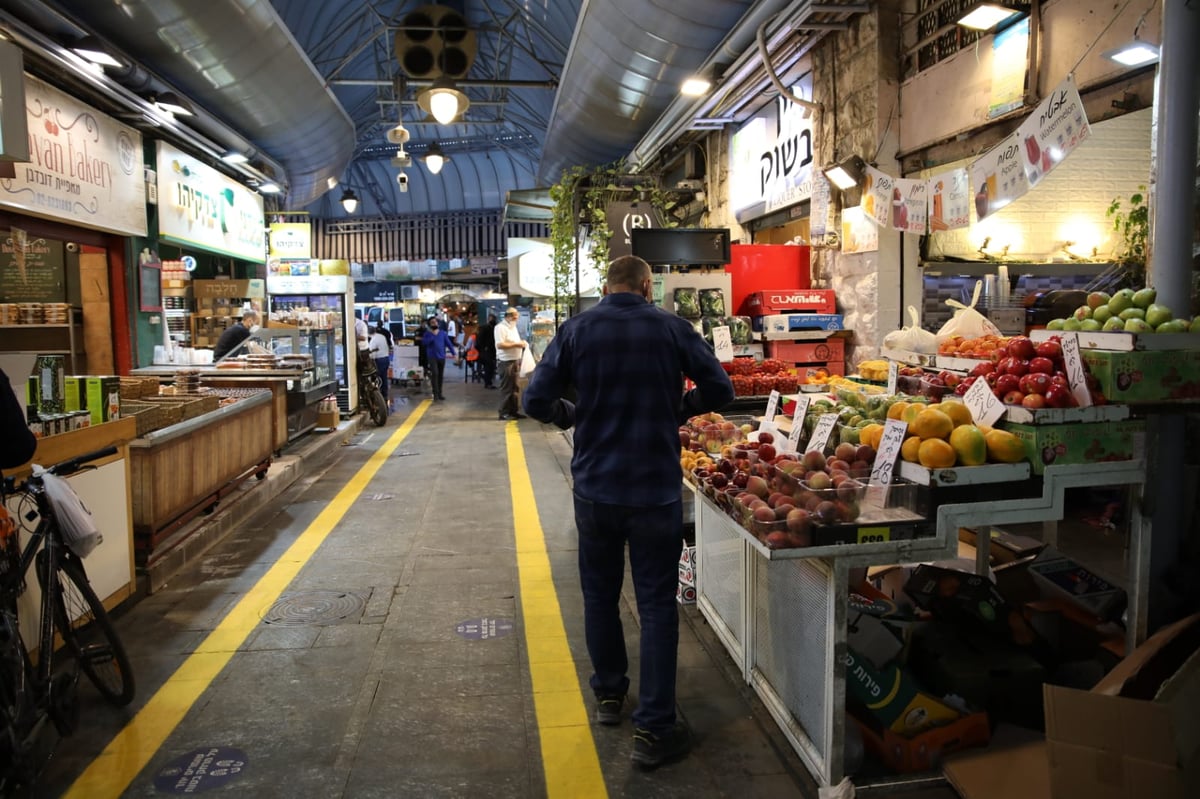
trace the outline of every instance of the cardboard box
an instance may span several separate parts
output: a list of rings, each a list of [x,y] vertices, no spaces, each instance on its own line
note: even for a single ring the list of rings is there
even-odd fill
[[[328,411],[322,411],[318,413],[316,427],[331,430],[337,428],[339,421],[339,412],[336,409]]]
[[[1064,465],[1131,460],[1144,457],[1145,425],[1143,421],[1076,423],[1037,425],[1006,423],[1001,426],[1024,442],[1027,457],[1030,461],[1034,475],[1043,474],[1047,465]]]
[[[994,527],[989,529],[990,540],[989,545],[989,561],[994,565],[1007,564],[1037,555],[1046,548],[1046,544],[1034,538],[1014,534],[1000,528]],[[959,540],[973,546],[977,546],[977,531],[971,528],[959,528]]]
[[[843,316],[839,314],[823,314],[806,313],[802,314],[751,316],[752,329],[763,334],[764,339],[787,339],[792,332],[802,330],[826,330],[835,331],[843,329]]]
[[[743,307],[747,314],[761,316],[791,312],[803,312],[823,314],[836,314],[835,291],[828,289],[812,289],[791,288],[762,290],[748,294]]]
[[[864,747],[895,772],[904,773],[931,771],[939,766],[944,756],[964,749],[987,745],[990,733],[987,715],[983,713],[972,713],[942,726],[938,726],[911,737],[905,737],[886,729],[880,729],[852,715],[851,719],[858,725],[862,735]]]
[[[881,668],[848,645],[845,663],[847,695],[854,698],[865,713],[871,714],[873,725],[905,737],[911,737],[931,727],[947,724],[958,719],[960,712],[921,690],[911,673],[894,663]]]
[[[1127,605],[1127,594],[1120,587],[1112,584],[1056,550],[1048,547],[1027,567],[1042,595],[1062,597],[1102,620],[1107,621],[1118,618]]]
[[[943,765],[943,773],[962,799],[1051,799],[1046,743],[1042,735],[1013,725],[1000,724],[995,727],[988,747],[956,753],[947,758]]]
[[[1099,382],[1103,393],[1109,401],[1121,403],[1194,401],[1200,397],[1200,350],[1170,350],[1121,352],[1090,349],[1082,349],[1081,354],[1086,366]]]
[[[64,411],[71,412],[88,409],[87,398],[87,376],[65,376],[64,381]]]
[[[832,337],[824,341],[786,341],[778,340],[765,342],[765,356],[791,363],[810,363],[834,361],[843,362],[845,358],[845,339],[838,337]]]
[[[92,426],[120,418],[120,376],[112,376],[87,376],[86,383],[87,410],[89,410]]]

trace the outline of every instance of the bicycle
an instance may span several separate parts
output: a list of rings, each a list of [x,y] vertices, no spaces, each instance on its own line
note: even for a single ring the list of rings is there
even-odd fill
[[[0,794],[34,783],[42,766],[34,756],[47,722],[52,723],[60,736],[71,735],[79,722],[77,687],[80,672],[84,673],[107,701],[116,706],[129,705],[135,694],[134,676],[127,654],[101,602],[90,585],[81,559],[70,549],[40,475],[31,475],[18,487],[12,477],[5,479],[0,493],[15,510],[9,525],[0,517]],[[16,601],[26,588],[26,574],[33,563],[42,593],[35,662],[21,637]],[[90,463],[116,453],[116,448],[109,447],[52,466],[45,471],[62,477],[97,467]],[[28,533],[28,543],[21,549],[19,530]],[[56,633],[62,645],[56,652]]]
[[[361,350],[358,361],[358,370],[359,404],[366,409],[370,418],[375,425],[381,427],[386,423],[388,415],[387,403],[382,393],[383,379],[375,365],[374,360],[364,355]]]

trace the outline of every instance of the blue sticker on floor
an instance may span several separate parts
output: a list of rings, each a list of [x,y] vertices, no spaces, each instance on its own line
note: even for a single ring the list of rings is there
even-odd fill
[[[464,638],[476,640],[485,640],[507,636],[514,631],[514,623],[508,619],[485,618],[463,620],[456,625],[456,633]]]
[[[194,750],[176,758],[157,772],[154,779],[156,791],[175,794],[194,794],[224,785],[243,771],[246,765],[246,755],[242,750],[228,747],[213,747]]]

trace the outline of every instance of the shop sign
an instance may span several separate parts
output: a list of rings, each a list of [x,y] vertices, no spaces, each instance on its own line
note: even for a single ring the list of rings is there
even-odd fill
[[[890,226],[902,232],[921,234],[926,233],[928,200],[928,183],[923,180],[896,178],[891,205],[891,215]]]
[[[159,232],[162,237],[212,252],[231,256],[254,263],[264,263],[266,259],[264,236],[264,203],[261,195],[230,179],[209,166],[159,140],[157,144],[157,175],[159,198]]]
[[[399,301],[398,283],[393,282],[354,282],[355,304],[395,303]]]
[[[631,231],[635,229],[646,229],[660,227],[661,223],[655,209],[649,204],[643,204],[636,202],[611,202],[606,209],[606,219],[611,235],[609,242],[609,256],[613,258],[632,254]]]
[[[145,186],[141,134],[33,77],[25,74],[25,93],[29,146],[29,161],[14,164],[14,177],[0,179],[0,204],[32,215],[62,221],[84,227],[129,235],[147,235]]]
[[[761,113],[748,121],[733,135],[731,146],[730,196],[732,208],[739,221],[763,215],[809,199],[813,192],[814,130],[815,117],[806,109],[780,96]],[[790,88],[792,93],[800,97],[812,97],[811,77]]]
[[[1018,129],[1017,134],[1022,144],[1020,154],[1029,186],[1035,186],[1072,151],[1090,136],[1090,126],[1080,97],[1075,86],[1073,76],[1069,76],[1056,87]]]
[[[965,228],[970,224],[970,195],[968,174],[966,169],[961,167],[937,174],[930,178],[927,191],[930,207],[928,211],[930,231],[935,232]]]
[[[272,223],[269,227],[269,257],[273,259],[311,259],[311,226],[308,222],[291,223]]]
[[[992,69],[988,119],[994,119],[1018,109],[1023,106],[1029,39],[1029,18],[1026,18],[994,36],[992,48]]]
[[[469,267],[472,275],[499,275],[499,260],[495,257],[472,257],[468,259]]]
[[[971,164],[970,168],[976,209],[977,220],[982,220],[1029,192],[1029,185],[1023,166],[1024,158],[1021,153],[1021,139],[1019,130],[1008,137],[999,145]]]
[[[351,280],[348,275],[326,275],[311,274],[302,276],[284,275],[268,275],[266,279],[267,293],[274,295],[323,294],[345,294],[350,288]]]
[[[888,227],[892,217],[892,204],[895,198],[896,184],[897,179],[871,166],[867,166],[862,193],[861,206],[866,217],[881,227]]]
[[[66,291],[63,242],[39,237],[29,237],[26,230],[13,228],[0,236],[0,302],[13,303],[60,303],[66,301]]]

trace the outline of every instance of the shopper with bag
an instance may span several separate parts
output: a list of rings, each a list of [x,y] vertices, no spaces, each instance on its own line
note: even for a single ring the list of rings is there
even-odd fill
[[[500,392],[502,400],[499,410],[499,419],[505,421],[526,418],[519,410],[518,382],[522,360],[527,350],[527,343],[521,339],[517,326],[519,311],[515,308],[508,308],[504,315],[504,320],[495,327],[495,341],[497,364],[500,374]]]
[[[638,703],[632,714],[634,728],[632,762],[640,768],[655,768],[690,751],[690,732],[676,716],[675,697],[679,621],[676,594],[683,526],[679,471],[678,426],[692,415],[719,410],[734,399],[733,385],[712,350],[688,321],[653,305],[651,268],[640,258],[625,255],[609,264],[603,297],[597,306],[567,320],[549,345],[525,390],[525,408],[532,417],[565,429],[574,426],[572,471],[586,642],[593,669],[590,681],[596,700],[594,716],[598,724],[619,725],[630,680],[620,605],[626,545],[641,625]],[[684,377],[697,387],[684,391]],[[578,400],[565,399],[573,389]]]

